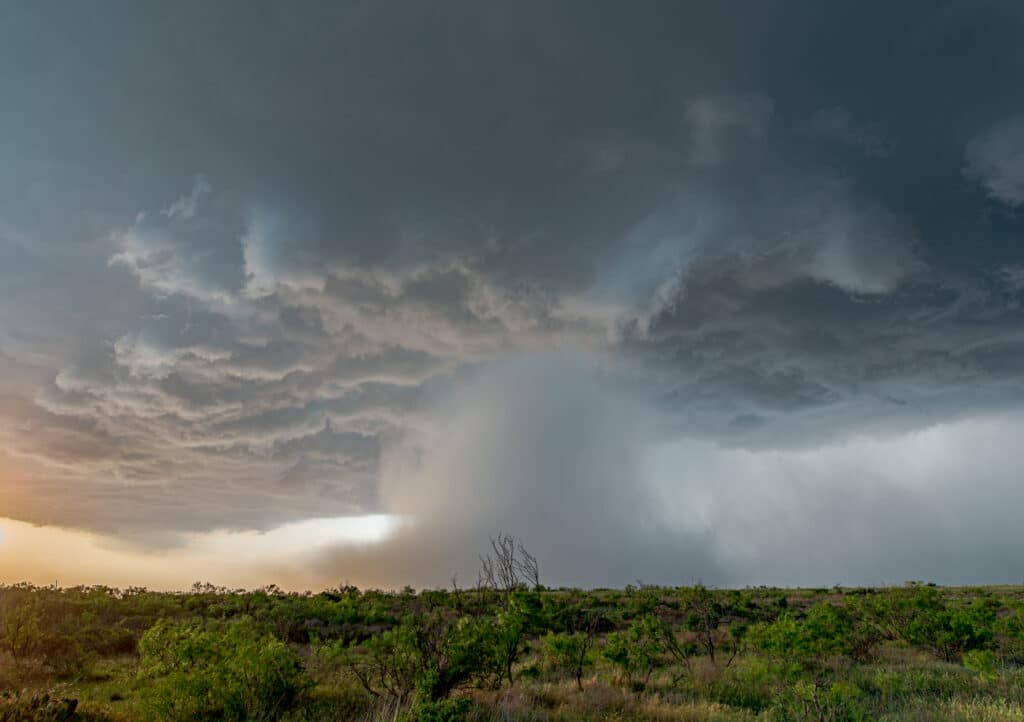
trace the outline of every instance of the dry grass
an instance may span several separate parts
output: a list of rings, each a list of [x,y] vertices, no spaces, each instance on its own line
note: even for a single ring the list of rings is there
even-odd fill
[[[755,719],[752,713],[712,702],[677,702],[657,692],[638,695],[603,681],[595,676],[585,681],[583,692],[577,689],[574,682],[550,683],[527,687],[521,687],[494,692],[474,694],[475,701],[490,711],[486,722],[530,722],[534,720],[548,722],[571,722],[579,720],[589,720],[663,722],[731,722]]]
[[[940,701],[922,698],[914,701],[902,712],[886,715],[879,719],[883,722],[1024,722],[1024,707],[1001,700],[963,700],[959,699]]]

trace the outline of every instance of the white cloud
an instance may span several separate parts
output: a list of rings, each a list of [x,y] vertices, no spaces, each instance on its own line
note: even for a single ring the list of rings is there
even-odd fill
[[[304,289],[316,292],[322,290],[329,270],[323,259],[317,257],[314,251],[306,249],[305,245],[310,239],[303,236],[301,228],[290,226],[280,213],[264,209],[251,211],[247,216],[245,233],[241,239],[245,276],[245,295],[254,298],[266,297],[274,293],[280,285],[287,285],[294,289]]]
[[[193,359],[208,364],[215,364],[228,361],[232,356],[231,350],[203,344],[192,344],[177,346],[170,346],[152,342],[142,334],[125,334],[117,339],[113,345],[114,357],[117,364],[128,369],[133,376],[158,380],[165,378],[179,368],[184,360]]]
[[[210,304],[232,302],[234,294],[229,286],[216,276],[215,248],[183,241],[171,230],[142,224],[115,234],[114,239],[119,249],[108,258],[108,266],[125,268],[136,277],[140,286],[158,297],[182,295]]]
[[[197,213],[201,200],[212,191],[212,187],[205,177],[200,174],[195,177],[191,191],[186,195],[182,196],[162,211],[163,215],[171,218],[192,219]]]

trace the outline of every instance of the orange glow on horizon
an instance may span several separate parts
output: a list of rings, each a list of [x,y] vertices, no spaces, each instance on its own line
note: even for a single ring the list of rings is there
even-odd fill
[[[285,589],[317,589],[338,581],[322,579],[302,561],[318,551],[335,546],[362,546],[379,543],[389,538],[401,523],[401,518],[384,515],[317,519],[287,524],[265,532],[249,531],[216,531],[181,535],[181,545],[170,548],[155,549],[135,547],[127,539],[50,526],[39,526],[0,517],[0,582],[9,584],[25,581],[41,585],[75,586],[96,584],[119,587],[142,586],[158,590],[184,590],[197,580],[230,587],[254,588],[273,583]]]

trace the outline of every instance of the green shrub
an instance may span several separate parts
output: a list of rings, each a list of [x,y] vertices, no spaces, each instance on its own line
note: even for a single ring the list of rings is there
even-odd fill
[[[437,701],[447,698],[452,691],[475,680],[500,681],[505,673],[501,656],[496,652],[501,636],[500,630],[491,618],[458,617],[441,610],[436,610],[430,614],[408,615],[400,625],[368,640],[364,645],[356,647],[335,643],[332,651],[351,676],[372,695],[405,701],[414,698],[424,701]]]
[[[861,662],[871,657],[874,645],[880,640],[880,635],[851,608],[836,606],[826,602],[811,607],[804,618],[799,620],[787,611],[772,623],[755,625],[750,632],[751,641],[762,651],[771,655],[807,667],[826,657],[837,655],[844,655]]]
[[[463,698],[418,703],[401,716],[401,722],[463,722],[469,718],[474,706],[471,700]]]
[[[1024,608],[1019,603],[1010,607],[1006,615],[998,619],[994,627],[999,657],[1004,665],[1024,666]]]
[[[864,694],[859,688],[848,683],[838,681],[826,686],[805,680],[799,680],[779,695],[771,711],[771,719],[781,722],[792,720],[828,720],[832,722],[860,722],[872,719],[863,706]]]
[[[985,677],[990,677],[995,675],[996,671],[996,661],[995,654],[990,650],[983,650],[979,649],[966,652],[963,657],[963,663],[966,668]]]
[[[140,643],[141,659],[139,678],[142,685],[139,693],[142,709],[148,718],[163,720],[274,720],[296,702],[306,687],[303,671],[296,654],[290,647],[268,635],[261,634],[250,619],[243,620],[220,624],[178,623],[161,620],[145,633]]]
[[[35,652],[42,636],[41,627],[43,622],[41,604],[37,595],[19,595],[9,601],[0,612],[0,645],[16,660],[24,659]]]
[[[889,634],[912,645],[925,648],[944,661],[957,663],[965,651],[991,648],[995,643],[996,622],[999,602],[987,594],[966,603],[951,601],[936,587],[911,584],[903,589],[879,596],[874,602],[874,614],[880,625],[888,630]]]
[[[65,679],[85,676],[95,656],[92,652],[88,650],[76,636],[57,634],[48,634],[40,640],[38,651],[48,668],[60,679]]]
[[[708,691],[710,696],[717,702],[731,706],[743,708],[758,712],[768,707],[771,701],[773,690],[777,680],[766,660],[759,657],[753,656],[739,659],[722,673],[712,684]],[[697,689],[695,694],[699,696],[703,690]]]
[[[593,636],[580,632],[569,634],[559,634],[549,633],[544,639],[544,656],[550,666],[555,669],[564,673],[571,674],[576,683],[578,688],[582,690],[582,676],[585,669],[590,663],[589,653],[593,643]]]
[[[642,690],[646,685],[653,671],[663,664],[662,624],[652,615],[646,615],[633,620],[626,632],[609,634],[602,654],[619,669],[621,681],[636,691]]]

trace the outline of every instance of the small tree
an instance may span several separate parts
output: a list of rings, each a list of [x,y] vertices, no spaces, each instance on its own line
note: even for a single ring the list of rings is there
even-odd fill
[[[662,627],[658,619],[652,615],[646,615],[633,620],[629,628],[624,632],[609,634],[603,655],[620,670],[620,680],[630,687],[638,691],[646,686],[654,670],[663,664],[663,634]]]
[[[497,668],[499,685],[502,678],[507,679],[510,686],[514,684],[513,667],[526,648],[528,635],[536,628],[540,609],[539,601],[536,595],[520,591],[516,591],[507,600],[507,608],[497,613],[490,628],[489,641]]]
[[[724,609],[716,595],[700,583],[685,593],[683,599],[684,608],[688,613],[686,621],[687,628],[695,632],[698,642],[704,650],[713,666],[717,666],[716,657],[716,646],[721,634],[719,628],[723,617]]]
[[[599,614],[592,612],[586,612],[573,620],[572,631],[562,634],[548,633],[544,640],[545,655],[553,667],[569,672],[575,680],[579,690],[583,691],[582,680],[583,672],[589,661],[590,654],[596,640],[601,618]]]
[[[0,619],[0,639],[4,648],[16,660],[21,660],[30,655],[39,644],[41,637],[40,625],[42,620],[41,606],[37,595],[32,592],[27,595],[16,597],[12,600]]]
[[[492,632],[486,620],[452,616],[440,609],[429,613],[407,616],[400,625],[368,641],[364,650],[351,647],[336,648],[346,668],[368,693],[376,697],[386,697],[402,703],[412,698],[430,702],[447,698],[452,691],[486,674],[494,665]]]

